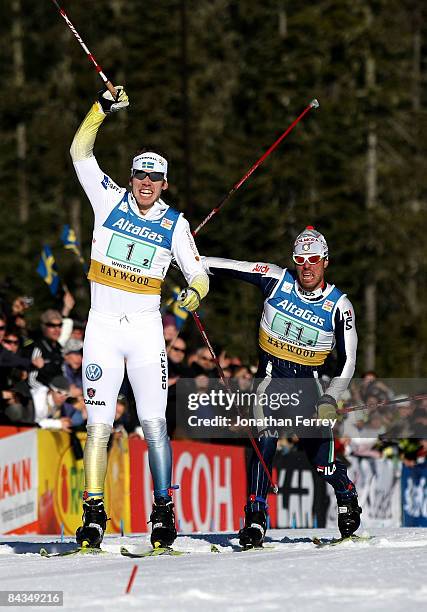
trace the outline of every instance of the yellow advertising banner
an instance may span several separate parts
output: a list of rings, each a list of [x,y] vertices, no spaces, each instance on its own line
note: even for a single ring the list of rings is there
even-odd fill
[[[46,534],[60,534],[62,524],[66,535],[74,535],[77,528],[81,525],[82,509],[82,497],[84,490],[84,468],[82,454],[86,439],[86,433],[76,433],[73,442],[69,433],[58,431],[38,430],[38,480],[39,484],[38,507],[39,533]],[[105,486],[105,501],[107,516],[112,519],[107,522],[107,533],[119,533],[122,520],[124,531],[130,531],[130,489],[129,484],[130,474],[128,441],[126,437],[114,437],[109,448],[107,474]]]

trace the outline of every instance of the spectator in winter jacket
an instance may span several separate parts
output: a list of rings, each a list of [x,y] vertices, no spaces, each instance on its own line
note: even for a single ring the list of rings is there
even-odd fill
[[[62,348],[59,343],[59,339],[62,329],[62,316],[58,311],[51,309],[47,309],[41,316],[41,325],[42,337],[33,344],[32,348],[31,359],[42,357],[44,360],[44,366],[37,371],[31,372],[29,378],[29,386],[34,390],[42,386],[48,387],[50,383],[55,376],[63,375],[63,361]]]
[[[72,420],[70,416],[64,416],[65,412],[64,405],[69,396],[70,386],[66,378],[61,375],[57,375],[51,381],[48,387],[41,385],[34,389],[30,389],[34,406],[34,415],[35,421],[42,429],[60,429],[71,432]]]
[[[63,350],[64,360],[64,373],[71,386],[70,393],[73,397],[82,393],[83,384],[82,381],[82,370],[83,348],[83,342],[74,338],[70,338],[65,345]]]

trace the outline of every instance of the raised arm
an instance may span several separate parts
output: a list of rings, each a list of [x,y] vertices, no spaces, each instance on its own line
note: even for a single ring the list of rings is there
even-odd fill
[[[108,91],[103,93],[93,105],[75,134],[70,150],[71,157],[79,180],[93,208],[95,213],[104,211],[111,206],[111,201],[117,202],[119,193],[125,189],[120,189],[100,168],[93,153],[94,145],[98,130],[107,115],[129,105],[128,97],[121,86],[116,86],[117,92],[116,101]]]

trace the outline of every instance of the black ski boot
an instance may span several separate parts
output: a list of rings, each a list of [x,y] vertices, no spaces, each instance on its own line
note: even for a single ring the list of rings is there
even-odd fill
[[[82,518],[83,522],[83,526],[79,527],[76,532],[76,538],[77,544],[81,547],[100,548],[106,527],[107,517],[102,499],[93,499],[88,501],[83,502],[83,514]]]
[[[343,501],[338,501],[338,527],[343,539],[350,536],[360,527],[360,514],[362,513],[362,509],[358,504],[358,497],[356,495],[349,500]]]
[[[247,505],[245,508],[245,523],[243,528],[239,532],[239,542],[242,547],[246,549],[257,547],[262,547],[267,526],[267,515],[266,510],[259,510],[253,511]]]
[[[178,535],[175,526],[174,503],[169,499],[160,497],[154,500],[150,521],[152,524],[151,543],[154,548],[161,547],[163,548],[170,547]]]

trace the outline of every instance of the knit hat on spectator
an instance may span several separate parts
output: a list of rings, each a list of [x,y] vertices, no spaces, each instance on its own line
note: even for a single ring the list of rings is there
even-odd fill
[[[81,354],[82,352],[83,346],[83,342],[80,340],[74,338],[70,338],[66,343],[63,350],[64,355],[66,355],[72,353],[77,353]]]
[[[58,391],[60,392],[67,393],[68,394],[70,389],[70,385],[68,381],[64,376],[60,375],[56,376],[55,376],[49,384],[49,388],[54,391]]]

